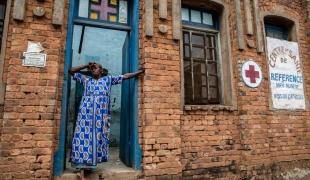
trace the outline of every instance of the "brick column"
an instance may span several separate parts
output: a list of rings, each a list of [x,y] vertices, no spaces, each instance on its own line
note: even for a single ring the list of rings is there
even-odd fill
[[[52,148],[55,136],[55,117],[59,117],[56,111],[58,92],[58,85],[59,73],[59,68],[64,65],[60,63],[64,55],[63,50],[64,48],[65,26],[52,26],[52,16],[53,0],[48,0],[41,2],[34,0],[28,0],[26,3],[26,10],[24,20],[13,20],[13,7],[10,14],[10,18],[6,52],[4,75],[4,81],[7,83],[5,95],[2,133],[0,147],[1,145],[0,164],[0,179],[35,179],[40,178],[47,179],[51,177],[52,171],[52,157],[53,152]],[[47,55],[46,67],[42,68],[22,66],[22,61],[21,57],[26,50],[28,41],[39,42],[41,43]],[[45,8],[46,12],[45,17],[38,18],[33,15],[33,9],[38,6]]]
[[[141,24],[140,28],[140,53],[143,66],[146,70],[143,82],[141,84],[143,91],[141,95],[141,100],[143,104],[141,105],[142,135],[143,162],[142,166],[145,177],[149,178],[157,176],[165,178],[180,176],[182,171],[180,160],[181,150],[180,125],[180,59],[179,40],[173,40],[172,31],[172,20],[171,11],[172,1],[167,1],[168,9],[168,15],[166,20],[160,18],[158,8],[153,8],[154,12],[153,37],[145,37],[145,26]],[[159,32],[159,25],[167,27],[167,33]],[[141,1],[141,9],[140,13],[144,12],[145,1]],[[154,7],[158,7],[158,1],[154,1]],[[141,14],[144,19],[139,22],[144,23],[145,14]]]

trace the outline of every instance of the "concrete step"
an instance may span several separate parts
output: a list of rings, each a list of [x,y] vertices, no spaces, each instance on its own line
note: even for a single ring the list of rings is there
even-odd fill
[[[54,177],[54,180],[79,180],[79,178],[76,173],[68,172],[66,172],[61,176]]]
[[[85,176],[87,180],[136,180],[141,179],[140,176],[141,175],[140,171],[130,172],[118,172],[104,171],[105,170],[98,172],[94,172]],[[56,180],[79,180],[77,173],[71,172],[65,172],[62,176],[53,178]]]
[[[138,172],[101,172],[99,175],[99,180],[135,180],[140,179],[140,177],[141,173],[137,171]]]
[[[65,173],[61,176],[59,177],[55,177],[54,180],[80,180],[79,175],[78,177],[77,173],[65,172],[67,173]],[[95,173],[85,176],[87,180],[102,180],[99,177],[99,175]]]

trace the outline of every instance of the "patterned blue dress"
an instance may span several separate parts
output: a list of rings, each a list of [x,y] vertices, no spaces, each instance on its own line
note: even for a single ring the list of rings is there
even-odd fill
[[[96,167],[97,163],[106,162],[108,159],[108,147],[109,141],[108,137],[109,129],[110,107],[110,91],[112,85],[120,84],[123,79],[123,75],[115,76],[104,76],[97,80],[91,77],[84,75],[80,73],[74,73],[73,79],[79,82],[83,85],[84,89],[83,95],[81,101],[77,118],[76,125],[73,137],[72,144],[71,157],[70,157],[72,165],[79,168],[91,168]]]

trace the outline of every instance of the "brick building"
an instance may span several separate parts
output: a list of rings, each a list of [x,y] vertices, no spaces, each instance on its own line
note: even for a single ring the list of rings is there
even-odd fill
[[[145,70],[145,75],[135,80],[126,81],[120,86],[115,87],[112,94],[112,118],[115,122],[111,129],[112,143],[119,150],[121,161],[145,179],[283,179],[304,178],[310,175],[310,106],[308,97],[310,96],[310,0],[304,0],[105,0],[0,0],[0,32],[1,37],[0,70],[0,101],[1,105],[0,134],[0,179],[50,179],[54,177],[62,178],[71,166],[67,163],[77,106],[81,92],[81,87],[71,80],[67,72],[70,67],[92,61],[99,62],[109,69],[111,74],[116,74],[135,71],[141,65]],[[287,98],[287,104],[281,103],[285,96],[275,95],[279,85],[272,83],[282,77],[273,74],[272,55],[277,55],[280,51],[288,54],[282,56],[284,63],[293,59],[301,80],[296,80],[296,87],[301,93],[295,101]],[[285,48],[292,44],[297,45],[297,60],[290,50],[268,51],[268,47],[274,45],[269,38],[281,40]],[[36,54],[37,59],[29,57],[31,50],[29,41],[41,44],[44,51]],[[261,68],[261,72],[247,69],[244,78],[242,68],[249,59]],[[285,81],[293,81],[290,76],[286,76]],[[261,83],[254,84],[261,77]],[[251,80],[246,86],[246,78]],[[44,65],[44,54],[47,60]]]

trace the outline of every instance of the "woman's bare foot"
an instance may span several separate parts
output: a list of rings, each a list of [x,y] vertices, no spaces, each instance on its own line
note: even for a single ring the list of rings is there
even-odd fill
[[[86,180],[85,176],[84,175],[84,169],[80,169],[82,170],[77,174],[79,176],[80,180]]]

